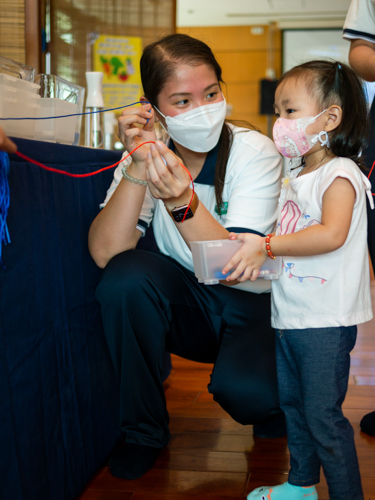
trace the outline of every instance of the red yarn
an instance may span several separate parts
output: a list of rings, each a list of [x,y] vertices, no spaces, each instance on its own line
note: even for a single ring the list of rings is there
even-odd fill
[[[96,171],[83,174],[75,174],[58,169],[51,167],[49,167],[39,162],[28,157],[21,152],[17,151],[14,153],[23,159],[44,169],[52,172],[57,173],[71,177],[77,178],[81,178],[88,177],[98,174],[109,169],[114,168],[136,151],[137,149],[146,144],[155,144],[155,141],[148,141],[141,144],[135,148],[126,156],[117,162],[109,166],[103,168]],[[190,172],[181,162],[180,164],[188,173],[192,183],[192,196],[183,217],[182,222],[184,221],[193,199],[195,190],[193,180]]]

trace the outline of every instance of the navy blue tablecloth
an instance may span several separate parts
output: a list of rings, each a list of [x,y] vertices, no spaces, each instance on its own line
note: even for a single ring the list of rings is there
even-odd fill
[[[10,183],[11,197],[8,220],[11,243],[3,247],[3,267],[0,272],[0,500],[64,500],[76,498],[92,475],[104,462],[120,438],[118,423],[118,388],[102,327],[99,307],[93,296],[101,273],[88,253],[87,240],[88,229],[111,182],[113,169],[92,177],[78,179],[48,172],[11,154]],[[14,139],[22,153],[50,166],[75,173],[86,173],[116,162],[121,157],[118,152],[91,149],[18,139]]]

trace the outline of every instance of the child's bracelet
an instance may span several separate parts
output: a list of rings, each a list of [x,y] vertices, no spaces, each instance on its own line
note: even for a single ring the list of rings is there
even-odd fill
[[[266,250],[269,257],[269,258],[273,259],[277,259],[276,258],[273,254],[270,247],[270,238],[274,236],[273,234],[268,234],[265,239],[266,243]]]

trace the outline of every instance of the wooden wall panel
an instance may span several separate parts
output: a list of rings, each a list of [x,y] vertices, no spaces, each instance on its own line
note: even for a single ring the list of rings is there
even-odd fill
[[[7,57],[24,64],[26,62],[25,39],[25,4],[24,0],[0,0],[0,55]]]
[[[258,82],[250,83],[232,83],[227,86],[227,91],[223,88],[227,101],[233,106],[233,114],[250,115],[259,115],[260,86]]]
[[[177,32],[185,33],[191,36],[202,40],[216,50],[221,52],[236,49],[239,51],[244,51],[248,50],[255,51],[261,51],[265,50],[267,43],[267,36],[268,26],[262,26],[264,30],[264,34],[253,34],[251,26],[229,26],[227,27],[191,27],[177,28]],[[281,38],[278,33],[275,37],[275,46],[276,50],[280,50],[281,46]]]
[[[200,39],[210,46],[223,70],[223,78],[226,84],[223,88],[224,93],[227,97],[228,104],[234,106],[230,118],[236,120],[244,120],[248,121],[260,129],[263,133],[267,134],[267,118],[259,114],[260,104],[260,80],[266,77],[267,64],[269,59],[268,46],[271,42],[273,49],[273,66],[276,72],[276,78],[281,75],[281,31],[276,29],[272,28],[272,35],[268,36],[269,26],[262,26],[263,33],[254,35],[250,26],[242,26],[240,27],[220,27],[178,28],[177,31]]]
[[[265,53],[260,51],[249,51],[239,52],[234,51],[230,52],[215,52],[217,59],[223,70],[224,81],[227,83],[241,83],[258,82],[266,76],[266,66]],[[278,59],[275,69],[278,75],[281,68],[281,61]]]
[[[266,134],[267,130],[267,117],[262,115],[258,114],[251,115],[243,113],[235,113],[229,118],[235,121],[244,121],[248,122],[254,127],[258,130],[265,134]]]
[[[175,0],[160,0],[153,2],[146,0],[113,0],[109,1],[97,0],[51,0],[52,17],[51,24],[51,41],[50,45],[51,57],[51,73],[83,86],[86,86],[85,72],[87,68],[87,59],[90,59],[90,51],[87,45],[87,37],[91,34],[126,36],[137,36],[142,37],[143,46],[148,44],[165,35],[175,31]]]

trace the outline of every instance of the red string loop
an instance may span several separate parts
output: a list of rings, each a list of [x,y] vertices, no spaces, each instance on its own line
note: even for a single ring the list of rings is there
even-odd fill
[[[370,179],[370,177],[375,165],[375,160],[372,165],[371,169],[368,175],[368,179]],[[375,196],[375,193],[370,193],[374,196]]]

